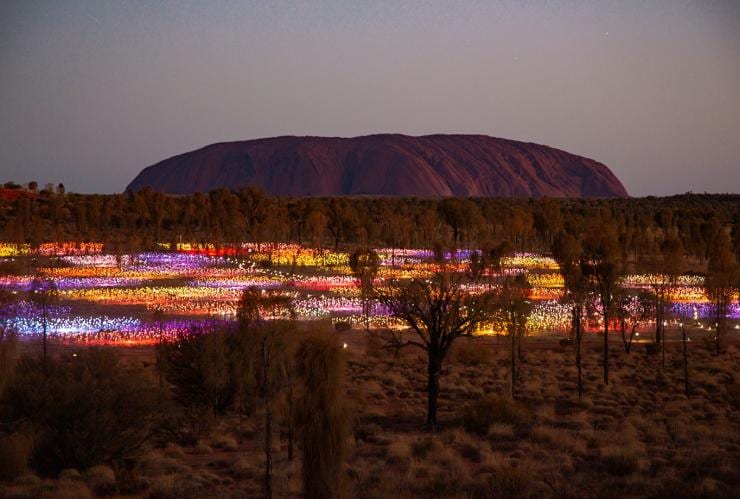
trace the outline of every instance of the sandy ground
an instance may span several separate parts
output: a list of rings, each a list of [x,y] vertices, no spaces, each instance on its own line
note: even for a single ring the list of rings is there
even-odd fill
[[[527,339],[514,406],[506,400],[509,375],[509,355],[505,338],[461,339],[445,365],[441,383],[438,432],[432,434],[424,427],[426,368],[422,351],[406,349],[400,357],[368,347],[366,336],[361,330],[338,333],[347,347],[347,394],[354,408],[354,432],[347,445],[345,483],[348,496],[370,498],[401,497],[740,497],[740,346],[734,337],[719,358],[707,349],[698,331],[689,346],[690,396],[684,396],[681,349],[673,332],[666,347],[666,367],[661,366],[660,355],[648,355],[645,343],[635,344],[631,354],[626,354],[616,333],[612,343],[610,384],[603,385],[599,336],[587,336],[584,347],[585,398],[579,401],[576,386],[573,348],[560,345],[555,337]],[[211,434],[193,447],[145,448],[132,473],[117,472],[119,495],[150,497],[259,497],[262,468],[260,408],[253,416],[242,421],[235,415],[220,418]],[[85,497],[95,485],[84,479],[29,479],[0,491],[10,497]],[[288,462],[286,434],[275,432],[275,497],[301,497],[300,455]],[[491,412],[471,427],[469,411],[487,397],[494,397],[505,409]],[[150,364],[153,359],[151,347],[119,348],[130,361]],[[52,343],[52,351],[77,347]],[[38,343],[24,342],[23,350],[38,348]]]

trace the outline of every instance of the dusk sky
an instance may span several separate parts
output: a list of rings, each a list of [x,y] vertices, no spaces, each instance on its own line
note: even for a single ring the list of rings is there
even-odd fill
[[[387,131],[415,135],[434,133],[477,133],[545,144],[598,160],[611,168],[633,196],[697,192],[740,192],[740,1],[535,1],[212,1],[56,1],[6,0],[0,3],[0,181],[64,182],[69,191],[120,193],[141,169],[168,157],[215,142],[283,135],[354,136]]]

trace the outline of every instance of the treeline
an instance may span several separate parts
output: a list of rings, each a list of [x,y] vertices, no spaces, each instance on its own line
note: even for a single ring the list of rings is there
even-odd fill
[[[456,247],[479,247],[486,241],[510,241],[516,250],[548,250],[557,234],[563,231],[579,234],[599,224],[608,223],[616,228],[622,252],[634,255],[651,253],[667,239],[680,239],[689,255],[705,261],[711,243],[718,230],[725,230],[732,238],[735,253],[740,255],[740,195],[690,194],[660,198],[603,199],[501,198],[395,198],[373,197],[297,198],[269,196],[259,189],[251,187],[234,190],[222,189],[185,196],[168,195],[149,190],[112,195],[86,195],[66,193],[63,188],[22,191],[23,195],[0,196],[0,236],[4,242],[37,245],[45,242],[78,241],[103,241],[109,251],[132,251],[154,248],[158,242],[209,243],[220,245],[244,242],[291,242],[321,247]]]

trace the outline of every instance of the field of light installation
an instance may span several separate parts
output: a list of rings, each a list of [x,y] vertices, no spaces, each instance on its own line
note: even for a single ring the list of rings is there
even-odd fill
[[[71,343],[123,345],[144,345],[175,338],[178,334],[193,331],[206,331],[214,325],[235,319],[238,301],[244,290],[251,287],[276,293],[289,298],[290,308],[283,311],[284,318],[291,313],[299,321],[324,319],[364,328],[363,303],[358,282],[348,265],[349,253],[286,244],[250,243],[237,248],[181,245],[174,251],[163,246],[162,251],[120,255],[106,254],[101,243],[45,244],[31,254],[27,248],[6,244],[0,246],[0,263],[19,263],[33,272],[0,277],[0,286],[20,297],[5,315],[6,324],[27,339],[40,336],[46,330],[49,338]],[[570,307],[562,303],[563,281],[557,263],[549,256],[531,253],[517,253],[503,259],[499,272],[505,275],[524,275],[531,287],[532,310],[527,326],[528,336],[567,335],[571,325]],[[435,257],[433,250],[384,248],[377,251],[381,262],[373,286],[380,287],[388,280],[426,279],[443,269],[459,273],[469,272],[471,250],[461,250]],[[712,312],[701,275],[686,274],[678,277],[666,291],[666,328],[675,330],[681,322],[688,324],[697,332],[712,330]],[[650,289],[657,277],[649,274],[626,274],[621,283],[632,303],[625,305],[631,316],[640,316],[636,310],[639,292]],[[370,298],[369,322],[372,328],[401,326],[384,305]],[[53,285],[53,300],[43,308],[32,297],[34,281]],[[497,274],[492,272],[477,279],[469,279],[464,286],[473,295],[497,283]],[[637,336],[655,329],[655,317],[643,316],[636,325]],[[585,330],[600,331],[603,326],[599,315],[594,313]],[[736,329],[740,309],[734,300],[728,314]],[[479,328],[478,335],[501,334],[492,323]],[[616,321],[611,329],[620,331]]]

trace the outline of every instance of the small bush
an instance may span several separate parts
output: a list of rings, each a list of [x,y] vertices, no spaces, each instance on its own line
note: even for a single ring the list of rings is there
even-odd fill
[[[452,358],[453,362],[458,362],[466,366],[472,366],[487,365],[491,363],[492,359],[492,354],[491,349],[483,346],[474,340],[470,340],[456,343],[452,353]]]
[[[613,475],[624,476],[632,473],[638,471],[639,467],[639,462],[637,454],[630,449],[622,446],[608,445],[601,450],[601,460],[604,470]]]
[[[56,489],[52,492],[43,495],[42,497],[46,498],[47,497],[55,499],[91,499],[95,496],[83,482],[77,481],[62,480],[57,483]]]
[[[231,406],[237,394],[237,383],[231,361],[236,356],[239,344],[230,341],[231,337],[224,331],[194,331],[190,333],[181,334],[175,342],[158,345],[157,350],[166,380],[173,385],[175,400],[185,408],[208,408],[217,413],[223,413]]]
[[[463,411],[463,425],[467,431],[473,432],[483,435],[487,433],[489,428],[492,424],[508,424],[515,425],[520,424],[528,419],[528,413],[524,408],[514,401],[506,397],[494,396],[488,396],[466,406]]]
[[[586,442],[575,435],[563,430],[541,425],[533,428],[530,434],[532,439],[536,441],[548,444],[554,448],[568,452],[577,455],[585,455],[587,451],[586,446]]]
[[[68,468],[61,471],[57,477],[61,480],[70,480],[68,481],[83,480],[82,476],[78,470],[73,468]]]
[[[730,403],[736,408],[740,408],[740,383],[735,383],[727,385],[727,392]]]
[[[493,466],[491,472],[484,475],[482,481],[477,484],[469,494],[470,497],[483,499],[492,497],[504,499],[526,499],[535,495],[533,489],[531,469],[525,465],[515,466],[506,461]]]
[[[236,451],[238,448],[238,444],[235,438],[229,435],[219,434],[212,437],[211,442],[213,447],[227,451]]]
[[[117,489],[115,473],[109,466],[98,465],[88,469],[85,473],[85,481],[94,493],[99,496],[111,495],[115,493]]]
[[[513,439],[515,435],[514,429],[513,425],[509,424],[493,423],[488,429],[488,437],[496,440]]]
[[[416,440],[411,443],[411,449],[413,457],[417,459],[423,459],[427,457],[427,455],[438,449],[439,447],[438,443],[434,439],[430,437],[420,439]]]
[[[352,329],[352,324],[348,321],[337,321],[334,325],[335,331],[338,332],[344,332],[349,330]]]
[[[410,464],[411,456],[411,451],[408,442],[404,440],[397,440],[392,442],[391,442],[387,450],[386,457],[386,461],[387,465],[405,467]]]
[[[10,481],[20,476],[27,470],[27,466],[32,452],[32,442],[30,438],[19,433],[15,433],[7,436],[0,436],[0,480],[5,481]]]

